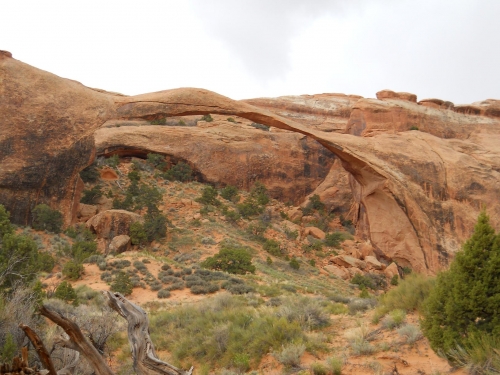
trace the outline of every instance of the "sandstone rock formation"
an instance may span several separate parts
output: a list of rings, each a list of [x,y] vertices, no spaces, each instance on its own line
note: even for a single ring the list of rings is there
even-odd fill
[[[199,127],[138,125],[134,126],[104,127],[97,130],[95,134],[96,149],[98,155],[118,154],[122,156],[144,156],[150,152],[166,155],[173,164],[183,161],[191,165],[200,181],[213,183],[220,186],[229,184],[248,191],[256,181],[262,182],[268,189],[272,197],[287,202],[298,204],[322,182],[328,174],[335,158],[330,152],[317,142],[300,134],[287,132],[272,132],[257,130],[247,124],[235,124],[224,119],[216,120]]]
[[[279,115],[265,108],[232,100],[209,91],[198,89],[178,89],[128,97],[88,88],[76,82],[58,77],[15,60],[6,53],[0,53],[0,115],[3,120],[0,124],[0,202],[10,210],[14,223],[29,224],[31,210],[36,204],[46,203],[64,212],[67,224],[75,217],[82,185],[77,173],[94,159],[94,133],[104,122],[111,120],[152,120],[169,116],[212,114],[236,116],[255,122],[305,135],[317,141],[337,156],[350,174],[349,181],[353,197],[352,212],[358,234],[371,241],[377,254],[419,271],[436,271],[447,264],[449,258],[470,234],[481,206],[486,206],[495,226],[500,227],[500,120],[499,101],[489,100],[468,106],[454,106],[453,110],[421,105],[399,95],[377,99],[360,99],[353,103],[345,134],[326,132]]]
[[[136,222],[142,222],[143,220],[141,216],[135,213],[124,210],[113,210],[115,209],[101,212],[87,221],[86,226],[96,233],[98,238],[108,239],[112,239],[120,235],[128,235],[130,230],[130,225]]]
[[[127,251],[130,246],[131,242],[131,238],[127,235],[123,234],[124,235],[119,235],[113,238],[110,243],[109,246],[109,250],[110,252],[121,253],[125,251]]]

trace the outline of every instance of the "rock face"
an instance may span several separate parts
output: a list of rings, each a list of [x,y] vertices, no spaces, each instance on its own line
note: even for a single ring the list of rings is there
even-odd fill
[[[126,235],[120,235],[115,237],[114,237],[111,241],[109,245],[109,251],[112,252],[117,253],[121,253],[128,250],[130,246],[131,242],[130,236]]]
[[[447,109],[417,104],[411,97],[382,95],[381,100],[353,98],[352,109],[344,134],[319,130],[303,118],[301,123],[292,119],[293,111],[265,105],[261,102],[238,102],[203,89],[178,89],[128,97],[88,88],[76,82],[61,78],[17,61],[5,53],[0,53],[0,138],[0,201],[11,213],[13,221],[20,224],[30,223],[32,207],[43,202],[62,211],[68,223],[75,217],[82,187],[77,173],[94,159],[94,132],[108,120],[151,120],[171,116],[214,114],[240,117],[258,123],[305,135],[321,144],[339,158],[344,169],[348,171],[353,200],[350,210],[358,233],[370,241],[378,258],[384,257],[419,271],[429,270],[434,272],[447,265],[449,258],[471,233],[481,206],[486,206],[493,225],[500,228],[500,101],[492,100]]]
[[[274,98],[259,98],[242,101],[260,108],[264,108],[283,117],[308,126],[314,129],[329,132],[335,132],[344,133],[353,105],[362,97],[356,95],[334,94],[319,94],[315,95],[285,96]]]
[[[268,131],[259,130],[249,125],[249,121],[238,124],[226,121],[227,117],[219,119],[214,115],[215,121],[195,127],[177,126],[136,126],[104,127],[96,131],[95,136],[97,155],[107,155],[111,154],[143,156],[150,152],[166,155],[172,163],[183,161],[191,165],[200,180],[222,186],[229,184],[248,191],[257,180],[266,185],[272,197],[287,202],[298,204],[320,184],[328,174],[336,157],[316,141],[297,133]]]
[[[96,233],[98,238],[111,239],[120,235],[128,235],[130,231],[130,225],[136,222],[142,222],[143,220],[140,215],[124,210],[108,210],[99,213],[87,221],[86,226]]]

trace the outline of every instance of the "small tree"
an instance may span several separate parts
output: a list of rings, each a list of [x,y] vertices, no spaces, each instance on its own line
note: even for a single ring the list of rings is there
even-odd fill
[[[80,263],[73,261],[68,261],[64,266],[62,272],[63,276],[67,277],[70,280],[78,280],[82,274],[84,270],[83,265]]]
[[[135,222],[130,225],[130,233],[131,243],[134,245],[144,245],[147,241],[147,235],[144,229],[144,225],[139,222]]]
[[[78,300],[76,292],[70,283],[66,281],[64,281],[58,285],[54,294],[54,297],[62,300],[68,302],[72,302],[73,305],[77,306],[78,304]]]
[[[110,287],[110,290],[114,292],[118,292],[124,295],[129,295],[132,293],[133,289],[133,285],[129,275],[122,271],[119,271],[116,275],[114,280]]]
[[[483,336],[498,337],[500,332],[500,235],[495,235],[494,230],[489,223],[489,218],[483,210],[479,216],[473,235],[463,246],[462,251],[458,252],[448,271],[443,272],[438,275],[435,287],[430,293],[428,299],[424,302],[422,328],[434,350],[448,353],[459,345],[463,347],[468,345],[470,340],[478,334]]]
[[[197,202],[208,205],[210,204],[215,205],[219,204],[218,200],[217,199],[218,194],[217,190],[213,187],[209,185],[205,187],[204,187],[202,191],[202,196],[196,199]]]
[[[235,274],[255,273],[255,267],[251,261],[252,257],[245,249],[237,248],[222,248],[219,252],[212,257],[207,258],[202,264],[202,267],[212,269],[224,271]]]
[[[9,332],[6,337],[5,342],[2,348],[1,347],[0,360],[4,363],[10,363],[13,359],[16,354],[17,350],[17,345],[15,344],[13,335]]]
[[[4,206],[0,204],[0,242],[4,234],[9,234],[13,232],[13,228],[10,221],[9,216],[10,218],[10,213],[6,210]]]
[[[35,207],[32,212],[33,217],[32,224],[33,228],[37,230],[47,230],[54,233],[60,233],[63,223],[63,215],[59,211],[51,209],[48,205],[44,204],[40,204]]]
[[[83,195],[80,201],[81,203],[88,204],[92,204],[96,203],[97,199],[101,197],[102,197],[103,193],[102,192],[101,186],[97,185],[96,185],[89,190],[85,190],[83,191]]]

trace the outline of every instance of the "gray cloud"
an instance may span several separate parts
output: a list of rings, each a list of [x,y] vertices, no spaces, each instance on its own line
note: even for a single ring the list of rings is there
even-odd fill
[[[292,39],[317,18],[331,13],[335,11],[339,12],[359,1],[335,0],[315,0],[311,1],[295,0],[216,0],[209,1],[201,0],[192,0],[193,8],[209,33],[225,44],[233,53],[255,77],[265,80],[283,76],[290,67],[290,61],[289,56]]]

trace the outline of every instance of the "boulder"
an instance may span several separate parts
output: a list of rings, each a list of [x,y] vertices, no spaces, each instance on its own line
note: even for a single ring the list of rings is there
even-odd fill
[[[394,275],[398,275],[399,277],[398,267],[396,263],[392,262],[391,264],[384,269],[384,273],[387,278],[391,280]]]
[[[336,256],[332,259],[333,263],[346,268],[358,268],[362,269],[366,268],[366,263],[363,261],[347,255],[339,255],[337,256]]]
[[[320,240],[324,239],[326,235],[325,232],[320,229],[316,227],[306,227],[304,230],[304,235],[306,236],[310,235],[315,238]]]
[[[124,210],[108,210],[99,213],[86,222],[86,226],[94,232],[96,233],[98,238],[112,239],[116,236],[124,234],[128,235],[130,231],[130,224],[137,222],[142,222],[143,218],[138,214]]]
[[[85,222],[97,214],[97,206],[80,203],[80,204],[77,215],[78,221],[83,222]]]
[[[115,236],[111,241],[109,245],[109,251],[115,253],[121,253],[127,251],[129,248],[131,241],[130,237],[127,235],[118,235],[120,236]]]
[[[378,270],[382,270],[386,267],[383,264],[378,261],[376,257],[372,256],[366,256],[364,259],[367,265],[373,269]]]
[[[391,90],[383,90],[376,93],[376,95],[377,99],[381,100],[386,99],[392,99],[408,101],[415,103],[416,103],[417,96],[414,94],[409,93],[405,92],[395,92]]]
[[[360,246],[361,258],[361,259],[365,259],[368,256],[373,256],[375,255],[373,247],[369,242],[365,242]]]
[[[114,199],[103,196],[102,196],[98,198],[96,202],[97,204],[97,213],[109,210],[111,210],[113,205],[113,200]]]
[[[295,207],[291,209],[290,209],[287,214],[291,221],[301,221],[303,216],[302,210],[299,208]]]
[[[344,268],[335,266],[333,265],[326,265],[324,268],[327,272],[336,276],[344,280],[347,280],[350,276],[349,272],[347,272]]]

